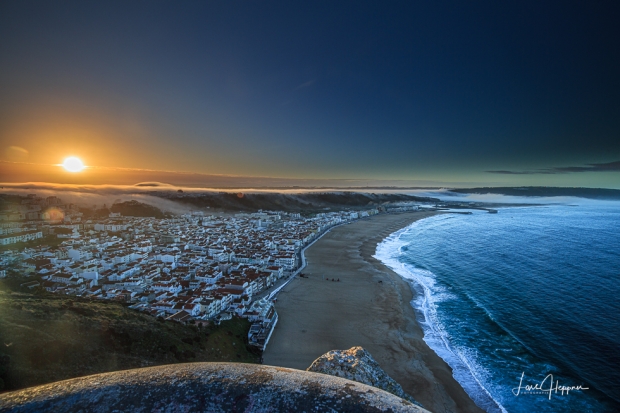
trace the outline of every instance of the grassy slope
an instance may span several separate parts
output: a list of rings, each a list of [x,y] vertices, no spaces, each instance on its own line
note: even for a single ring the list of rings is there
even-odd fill
[[[258,362],[259,356],[246,348],[248,325],[247,320],[235,318],[218,326],[201,329],[172,322],[163,322],[112,302],[94,302],[0,291],[0,381],[0,390],[11,390],[95,373],[178,362],[211,361]]]

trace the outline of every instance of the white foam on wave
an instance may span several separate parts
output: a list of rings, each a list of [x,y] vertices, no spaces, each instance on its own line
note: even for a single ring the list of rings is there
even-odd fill
[[[403,235],[409,232],[423,221],[417,221],[406,227],[391,234],[378,244],[374,257],[409,282],[417,293],[411,304],[417,314],[417,320],[424,332],[424,339],[428,346],[453,369],[453,376],[461,385],[478,406],[491,413],[508,411],[490,393],[483,384],[491,374],[477,362],[478,357],[476,349],[451,345],[450,336],[439,318],[437,311],[437,303],[457,299],[449,290],[437,283],[435,274],[430,271],[422,269],[403,263],[399,259],[403,252],[403,247],[409,242],[402,239]],[[444,219],[440,216],[425,219],[424,221]]]

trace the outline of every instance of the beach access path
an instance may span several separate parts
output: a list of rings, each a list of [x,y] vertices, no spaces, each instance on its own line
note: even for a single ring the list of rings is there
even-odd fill
[[[305,278],[296,277],[279,292],[276,307],[280,319],[264,355],[264,364],[305,370],[318,357],[331,350],[361,346],[368,350],[386,372],[427,409],[436,413],[483,412],[469,397],[453,377],[450,367],[423,342],[423,333],[415,319],[415,314],[410,304],[414,294],[408,283],[373,257],[377,244],[390,234],[416,221],[433,215],[438,212],[421,211],[395,214],[382,214],[333,228],[305,252],[308,265],[304,270]]]

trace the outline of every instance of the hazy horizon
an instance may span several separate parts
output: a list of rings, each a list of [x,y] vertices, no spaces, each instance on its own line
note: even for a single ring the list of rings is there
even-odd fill
[[[193,172],[162,171],[126,168],[87,167],[79,173],[68,172],[59,164],[48,165],[19,162],[0,161],[0,185],[6,188],[42,185],[47,186],[118,186],[154,188],[162,188],[229,189],[249,188],[264,189],[280,189],[345,188],[352,189],[377,188],[454,188],[532,186],[575,187],[620,189],[620,181],[613,179],[617,172],[564,173],[559,178],[552,174],[542,174],[548,179],[541,179],[535,174],[497,174],[504,179],[486,180],[469,180],[455,181],[436,179],[420,179],[328,178],[304,178],[257,176],[245,176],[218,174],[205,174]],[[612,179],[592,180],[591,175],[597,175]]]

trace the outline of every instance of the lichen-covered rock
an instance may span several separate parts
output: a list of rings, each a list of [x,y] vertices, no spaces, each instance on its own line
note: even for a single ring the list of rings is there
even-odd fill
[[[359,346],[346,350],[332,350],[316,359],[306,371],[321,373],[344,378],[366,384],[383,390],[410,401],[419,405],[411,396],[404,392],[401,386],[384,371],[374,359],[368,351]]]

